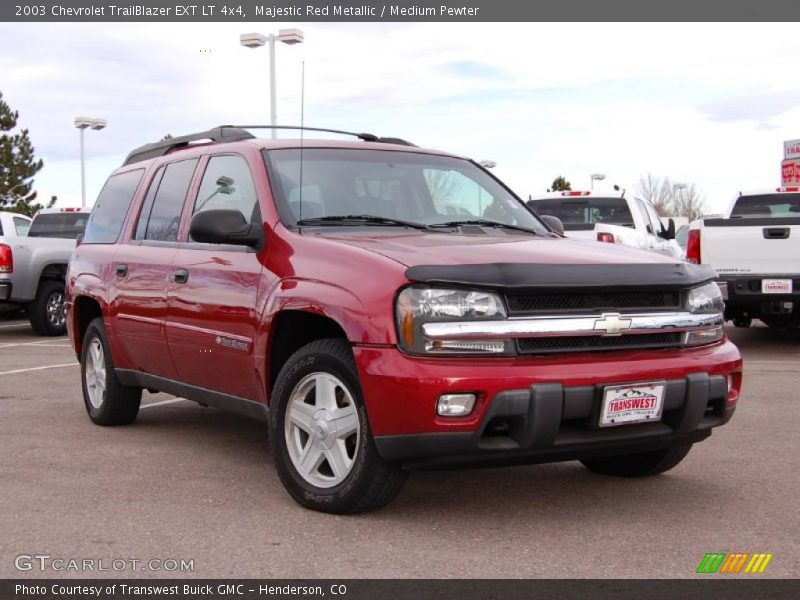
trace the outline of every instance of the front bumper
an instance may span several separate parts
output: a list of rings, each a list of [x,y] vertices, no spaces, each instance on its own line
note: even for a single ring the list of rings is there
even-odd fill
[[[509,359],[422,359],[404,355],[392,348],[356,347],[355,352],[367,408],[378,451],[385,459],[402,461],[411,467],[530,463],[576,459],[605,454],[638,452],[706,438],[713,427],[726,423],[733,414],[741,381],[741,360],[738,350],[727,340],[707,347],[650,351],[574,354],[570,356],[520,357]],[[661,422],[605,428],[597,427],[604,386],[647,381],[667,381]],[[439,394],[473,392],[479,397],[472,415],[460,418],[437,417],[435,407]],[[734,389],[729,394],[727,375],[733,375]]]

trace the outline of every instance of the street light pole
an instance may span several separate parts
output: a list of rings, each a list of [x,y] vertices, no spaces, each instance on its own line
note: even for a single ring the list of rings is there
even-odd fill
[[[607,175],[599,173],[595,173],[590,175],[590,181],[591,179],[590,188],[593,192],[593,186],[595,181],[601,181],[605,179]]]
[[[79,127],[80,145],[81,178],[81,207],[86,208],[85,174],[85,127]]]
[[[298,44],[304,42],[304,35],[302,31],[298,29],[281,29],[277,35],[273,34],[266,35],[258,33],[240,34],[240,45],[250,48],[257,48],[268,44],[269,61],[270,103],[270,124],[273,128],[270,133],[273,140],[277,137],[277,132],[274,128],[277,124],[276,76],[275,59],[275,44],[276,40],[289,45]]]
[[[85,117],[77,117],[74,121],[74,125],[80,132],[80,151],[81,173],[81,203],[82,209],[86,207],[85,165],[85,144],[84,133],[85,129],[90,128],[94,130],[101,130],[107,126],[107,121],[104,119]]]

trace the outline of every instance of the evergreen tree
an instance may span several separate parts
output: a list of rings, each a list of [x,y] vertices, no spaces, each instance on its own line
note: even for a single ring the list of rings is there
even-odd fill
[[[571,183],[562,176],[557,176],[553,181],[551,187],[552,191],[567,191],[571,190]]]
[[[35,159],[34,150],[27,129],[22,129],[15,133],[11,132],[17,127],[18,111],[12,111],[0,92],[0,209],[16,212],[30,216],[43,207],[35,202],[36,194],[33,190],[33,177],[43,168],[43,161]]]

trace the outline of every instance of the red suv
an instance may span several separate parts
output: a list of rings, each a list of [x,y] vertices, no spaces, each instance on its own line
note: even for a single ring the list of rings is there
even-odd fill
[[[557,219],[538,216],[488,171],[470,160],[417,147],[404,141],[360,134],[355,141],[257,139],[245,129],[228,126],[144,146],[132,152],[105,184],[68,270],[67,321],[71,340],[80,359],[85,406],[93,422],[120,426],[135,421],[143,389],[163,391],[267,422],[274,461],[286,489],[302,505],[327,512],[354,513],[384,506],[398,493],[410,468],[479,466],[577,460],[598,473],[635,477],[657,474],[676,466],[694,444],[730,419],[740,393],[742,365],[739,352],[724,336],[721,299],[713,270],[636,250],[563,238]]]

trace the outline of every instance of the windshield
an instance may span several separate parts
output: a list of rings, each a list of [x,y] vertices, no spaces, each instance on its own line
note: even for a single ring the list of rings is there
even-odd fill
[[[86,226],[90,214],[86,213],[69,212],[67,213],[54,213],[37,215],[34,219],[28,232],[28,237],[47,237],[71,239],[77,239],[78,235],[82,234]]]
[[[731,218],[752,217],[800,217],[800,193],[778,193],[738,197],[731,214]]]
[[[276,196],[283,205],[282,218],[287,225],[294,226],[298,221],[338,224],[332,217],[356,216],[374,216],[385,221],[361,220],[360,226],[374,226],[395,224],[440,225],[480,220],[492,222],[545,234],[547,230],[525,206],[493,178],[467,160],[420,153],[375,150],[310,148],[303,150],[302,183],[301,185],[300,149],[285,149],[265,151]],[[351,219],[338,223],[359,227],[358,221]]]
[[[571,197],[532,200],[528,203],[539,215],[551,215],[559,218],[564,225],[566,230],[575,229],[579,226],[592,226],[597,223],[604,223],[627,226],[633,226],[633,218],[625,199],[618,197],[603,198],[599,197],[581,198]]]

